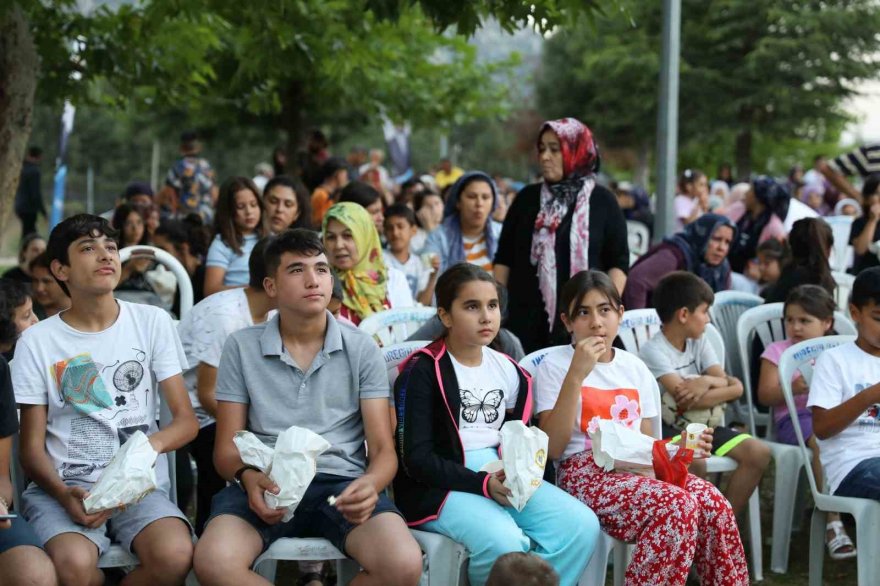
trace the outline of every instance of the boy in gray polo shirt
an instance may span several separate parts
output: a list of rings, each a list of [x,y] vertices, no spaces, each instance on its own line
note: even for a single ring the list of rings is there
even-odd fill
[[[312,231],[299,229],[283,232],[267,246],[265,290],[278,304],[278,314],[268,322],[233,333],[224,348],[217,376],[217,426],[214,461],[219,475],[234,483],[213,498],[211,517],[196,548],[195,569],[201,585],[258,583],[259,577],[250,570],[252,563],[273,541],[283,537],[324,537],[359,563],[363,570],[354,583],[360,585],[415,586],[421,575],[421,552],[396,508],[381,492],[393,480],[397,467],[388,407],[389,387],[381,354],[369,336],[353,327],[338,323],[326,309],[331,295],[333,277],[321,242]],[[262,492],[279,490],[266,475],[243,464],[232,440],[235,432],[247,428],[270,446],[291,424],[307,428],[325,438],[333,446],[318,458],[317,473],[291,521],[282,524],[283,509],[269,509]]]

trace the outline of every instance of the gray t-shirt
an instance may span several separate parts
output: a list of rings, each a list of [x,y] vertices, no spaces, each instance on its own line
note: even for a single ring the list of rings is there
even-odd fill
[[[690,378],[703,375],[710,366],[722,364],[705,335],[697,339],[687,339],[684,351],[680,351],[672,345],[661,331],[656,334],[641,348],[640,357],[648,367],[652,375],[657,379],[668,374],[676,374],[683,378]],[[720,404],[707,409],[692,409],[683,413],[679,412],[675,401],[661,384],[661,414],[664,423],[676,429],[684,428],[688,422],[717,426],[723,422],[724,405]]]
[[[216,392],[216,400],[249,404],[247,428],[268,445],[273,446],[279,433],[294,425],[306,428],[320,435],[331,444],[331,448],[317,459],[317,472],[355,478],[363,474],[366,467],[365,435],[359,400],[377,399],[387,403],[390,393],[387,375],[380,350],[370,336],[347,324],[340,324],[327,312],[327,328],[323,347],[305,373],[295,362],[283,345],[280,333],[280,314],[265,323],[234,332],[225,344],[220,362]]]

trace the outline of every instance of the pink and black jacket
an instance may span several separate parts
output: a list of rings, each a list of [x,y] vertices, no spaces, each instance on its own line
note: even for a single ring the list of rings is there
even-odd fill
[[[396,441],[399,466],[393,485],[395,502],[411,527],[437,519],[450,491],[468,492],[491,498],[488,491],[489,475],[485,472],[474,472],[465,467],[465,455],[458,429],[461,403],[457,378],[444,341],[440,339],[415,352],[403,365],[395,384],[395,402],[397,417]],[[532,409],[532,392],[531,377],[512,359],[519,376],[519,390],[515,409],[504,420],[520,420],[528,424]]]

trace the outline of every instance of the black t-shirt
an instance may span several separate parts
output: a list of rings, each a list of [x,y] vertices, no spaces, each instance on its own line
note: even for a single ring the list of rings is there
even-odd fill
[[[864,255],[855,254],[853,265],[853,273],[857,274],[865,269],[880,266],[880,260],[876,254],[868,250]],[[867,218],[863,216],[856,219],[852,224],[850,238],[851,245],[857,237],[860,236],[867,223]],[[873,243],[880,239],[880,223],[875,228],[871,241]]]
[[[13,391],[11,376],[8,364],[5,358],[0,357],[0,438],[5,438],[14,435],[18,430],[18,420],[16,410],[16,403]]]
[[[494,262],[509,267],[510,273],[507,286],[510,293],[507,326],[520,340],[526,353],[552,345],[566,343],[570,338],[557,314],[551,336],[548,325],[548,318],[538,284],[537,269],[530,261],[534,224],[540,209],[541,184],[531,184],[520,191],[508,211],[501,234]],[[628,272],[629,258],[626,221],[615,196],[603,186],[596,185],[590,197],[588,267],[606,272],[614,267]],[[574,208],[572,208],[559,226],[555,244],[557,267],[557,301],[570,275],[570,244],[569,235]]]

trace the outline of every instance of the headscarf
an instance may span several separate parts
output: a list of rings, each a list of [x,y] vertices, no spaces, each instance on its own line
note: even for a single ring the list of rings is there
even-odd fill
[[[363,206],[352,202],[342,202],[332,206],[323,219],[322,234],[325,240],[328,222],[333,218],[351,230],[359,258],[354,267],[348,270],[336,270],[336,274],[342,285],[344,295],[343,304],[362,319],[372,314],[383,310],[387,294],[387,269],[382,256],[380,240],[372,218]]]
[[[706,213],[685,227],[683,231],[663,240],[672,244],[681,250],[686,261],[686,269],[700,277],[707,282],[714,292],[724,290],[727,286],[731,271],[731,267],[727,257],[719,265],[713,266],[708,264],[705,260],[705,253],[710,239],[717,229],[726,226],[733,230],[732,242],[736,242],[737,229],[733,222],[727,217],[712,213]]]
[[[563,164],[563,179],[551,184],[545,180],[541,188],[540,209],[535,222],[530,259],[532,264],[537,266],[539,286],[548,316],[549,327],[552,331],[556,317],[557,289],[556,231],[574,205],[574,212],[569,233],[570,245],[570,269],[572,274],[588,269],[589,227],[590,196],[595,186],[595,176],[600,164],[598,149],[589,128],[575,118],[565,118],[557,120],[545,122],[538,133],[538,142],[545,131],[552,130],[560,141]]]
[[[489,212],[484,230],[488,257],[493,260],[497,247],[497,243],[490,227],[498,199],[497,194],[497,188],[492,178],[487,174],[481,171],[470,171],[461,176],[450,188],[444,210],[444,219],[442,223],[442,227],[446,233],[449,246],[447,267],[465,261],[464,245],[461,228],[460,215],[457,205],[462,192],[467,185],[474,181],[480,181],[488,183],[491,189],[493,198],[491,210]]]

